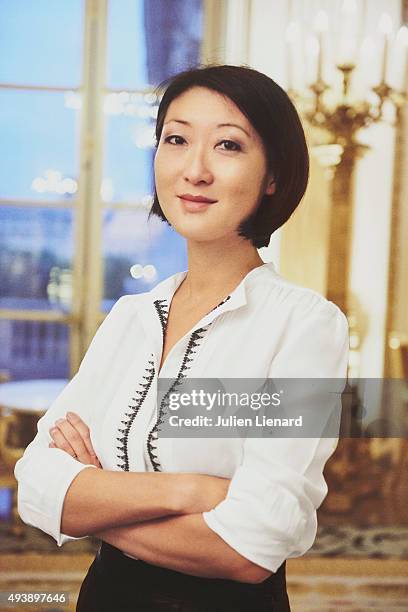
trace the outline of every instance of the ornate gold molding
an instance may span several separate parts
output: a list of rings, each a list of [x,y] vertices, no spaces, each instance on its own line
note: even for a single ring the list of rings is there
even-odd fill
[[[398,319],[398,308],[402,307],[398,299],[398,288],[401,272],[400,268],[401,252],[403,246],[399,231],[403,213],[402,186],[403,169],[406,165],[408,146],[404,136],[408,119],[407,106],[397,110],[393,185],[391,215],[388,282],[385,344],[384,351],[384,377],[397,377],[401,374],[395,370],[392,352],[398,349],[398,332],[402,330],[395,330]]]
[[[399,367],[399,359],[394,358],[399,351],[400,343],[406,341],[408,330],[399,330],[398,319],[398,309],[404,307],[399,301],[399,284],[401,280],[401,272],[402,249],[405,243],[399,232],[404,213],[403,198],[403,173],[408,161],[408,142],[407,138],[408,128],[408,104],[406,103],[403,107],[397,110],[394,168],[390,237],[389,260],[389,269],[387,299],[386,328],[384,354],[384,377],[399,377],[403,375],[402,368]],[[402,23],[408,24],[408,0],[401,0],[401,13]]]

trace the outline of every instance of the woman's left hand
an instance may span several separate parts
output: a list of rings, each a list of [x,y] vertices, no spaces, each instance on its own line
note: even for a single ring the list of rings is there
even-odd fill
[[[66,418],[58,419],[50,430],[50,435],[53,441],[49,443],[49,448],[57,448],[66,452],[80,462],[89,465],[94,465],[100,468],[102,467],[92,445],[89,428],[76,413],[71,412],[67,412]]]

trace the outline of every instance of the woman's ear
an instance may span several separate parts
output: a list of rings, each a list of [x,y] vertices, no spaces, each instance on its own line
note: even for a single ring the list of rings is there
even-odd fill
[[[275,179],[272,175],[268,177],[267,186],[265,190],[265,195],[272,195],[275,193],[276,187]]]

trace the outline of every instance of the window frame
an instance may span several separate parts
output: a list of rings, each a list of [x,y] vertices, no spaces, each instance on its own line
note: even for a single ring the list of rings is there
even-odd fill
[[[54,92],[73,92],[81,95],[82,105],[80,121],[78,191],[70,201],[12,198],[0,198],[0,206],[70,208],[73,213],[74,254],[72,264],[72,307],[69,313],[56,310],[48,311],[21,309],[0,309],[0,319],[57,322],[68,325],[69,333],[69,354],[70,376],[74,375],[98,327],[107,314],[101,311],[103,291],[102,221],[105,210],[133,209],[144,204],[135,201],[117,202],[103,202],[100,191],[103,178],[103,164],[105,143],[103,101],[107,94],[123,91],[130,93],[150,93],[153,88],[120,90],[106,87],[107,25],[109,0],[84,0],[84,41],[82,61],[82,83],[77,87],[52,86],[4,83],[0,83],[0,89]],[[224,51],[220,45],[225,32],[228,0],[203,0],[204,22],[203,37],[200,52],[200,62],[223,62]]]

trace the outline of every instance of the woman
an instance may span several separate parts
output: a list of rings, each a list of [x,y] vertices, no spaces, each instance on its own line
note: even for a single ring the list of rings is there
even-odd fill
[[[308,178],[308,153],[300,120],[287,94],[271,78],[247,67],[209,66],[181,73],[169,80],[159,107],[156,127],[155,196],[151,213],[160,216],[188,241],[188,271],[173,275],[147,293],[122,297],[101,325],[77,373],[39,423],[38,433],[15,468],[19,484],[19,509],[22,519],[52,535],[59,545],[72,538],[95,534],[103,542],[82,586],[77,611],[129,610],[238,611],[290,611],[285,584],[285,559],[304,554],[313,543],[316,531],[316,510],[328,491],[321,471],[337,442],[325,436],[293,438],[230,437],[170,438],[157,435],[166,417],[166,395],[158,402],[158,383],[171,378],[173,391],[185,378],[228,379],[337,379],[342,391],[348,358],[348,327],[345,315],[317,292],[289,283],[259,257],[257,248],[267,245],[271,234],[289,218],[304,194]],[[317,392],[294,399],[296,410],[303,410],[317,402]],[[322,391],[324,413],[318,415],[324,426],[336,401]]]

